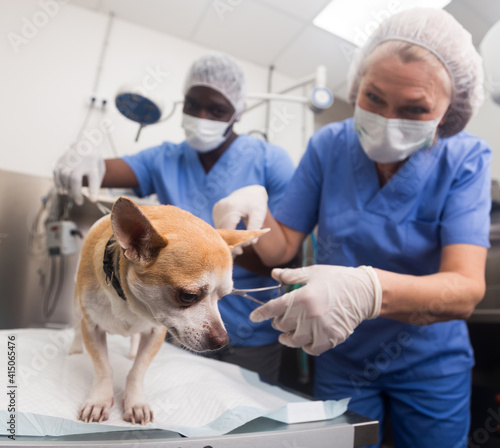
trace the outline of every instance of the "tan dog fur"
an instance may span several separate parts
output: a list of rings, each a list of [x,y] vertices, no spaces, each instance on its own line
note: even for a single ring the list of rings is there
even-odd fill
[[[88,422],[100,422],[109,418],[109,411],[113,404],[113,389],[112,370],[107,356],[106,333],[132,336],[131,356],[135,361],[127,377],[123,404],[123,420],[145,424],[153,419],[153,414],[144,397],[143,381],[146,370],[163,343],[167,330],[182,344],[189,349],[199,352],[220,348],[229,341],[216,302],[232,290],[232,258],[230,249],[255,238],[268,231],[243,231],[217,230],[193,215],[174,206],[139,206],[123,196],[115,202],[111,215],[101,218],[90,230],[83,246],[77,277],[75,303],[79,320],[70,353],[78,353],[82,351],[80,334],[94,365],[95,376],[91,391],[79,414],[79,419]],[[120,283],[127,300],[123,301],[107,281],[103,269],[103,258],[107,242],[114,233],[116,241],[110,248],[114,253],[115,266],[118,257]]]

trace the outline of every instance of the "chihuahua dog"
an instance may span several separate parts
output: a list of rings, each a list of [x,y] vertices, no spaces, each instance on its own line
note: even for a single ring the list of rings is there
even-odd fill
[[[181,344],[192,351],[199,352],[219,349],[229,342],[217,305],[218,300],[233,290],[231,249],[259,236],[267,231],[216,230],[204,221],[174,206],[139,206],[122,196],[114,203],[111,214],[102,218],[90,229],[83,246],[76,281],[75,302],[79,323],[70,353],[82,352],[82,340],[94,366],[94,381],[89,395],[77,418],[86,422],[101,422],[108,419],[113,400],[112,370],[107,355],[106,333],[130,336],[139,334],[140,338],[132,338],[131,357],[136,357],[127,378],[123,402],[123,420],[143,424],[153,420],[153,413],[145,399],[143,385],[145,372],[164,341],[167,330]]]

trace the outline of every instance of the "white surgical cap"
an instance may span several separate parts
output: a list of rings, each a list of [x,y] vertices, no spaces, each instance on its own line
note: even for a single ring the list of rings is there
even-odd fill
[[[354,105],[357,99],[361,80],[366,70],[366,60],[378,45],[388,41],[401,41],[420,46],[431,52],[444,65],[452,81],[452,97],[446,120],[440,127],[439,132],[441,137],[448,137],[454,135],[463,129],[482,103],[484,98],[483,85],[483,74],[482,59],[474,47],[469,33],[448,13],[440,9],[424,8],[414,8],[399,13],[383,21],[378,28],[370,37],[368,41],[355,55],[348,74],[349,92],[349,101]]]
[[[245,75],[240,65],[231,57],[222,53],[216,53],[214,52],[203,55],[192,64],[187,76],[184,87],[184,94],[186,94],[190,88],[197,86],[204,86],[209,87],[221,93],[231,104],[235,108],[235,112],[237,119],[241,115],[245,108],[246,86]]]

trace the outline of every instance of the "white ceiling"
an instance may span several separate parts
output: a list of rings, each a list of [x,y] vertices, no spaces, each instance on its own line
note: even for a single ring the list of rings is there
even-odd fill
[[[312,73],[317,65],[322,64],[328,68],[328,84],[335,94],[342,96],[345,90],[345,78],[353,45],[312,25],[312,20],[330,0],[118,0],[71,0],[72,4],[105,13],[112,11],[121,19],[185,39],[213,49],[226,52],[238,58],[264,66],[274,65],[277,70],[293,78],[300,78]],[[479,43],[486,32],[500,17],[500,0],[454,0],[445,9],[456,17],[472,35],[475,45]]]

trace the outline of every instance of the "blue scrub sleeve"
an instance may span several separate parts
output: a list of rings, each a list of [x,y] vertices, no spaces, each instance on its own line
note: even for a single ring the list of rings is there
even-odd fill
[[[452,185],[446,201],[441,220],[441,240],[442,246],[453,244],[470,244],[490,247],[489,240],[491,197],[491,178],[490,171],[491,151],[484,141],[478,140],[474,148],[464,160]]]
[[[328,143],[322,139],[316,138],[313,136],[310,140],[306,151],[297,169],[273,215],[275,219],[293,229],[307,234],[311,233],[318,221],[318,215],[322,184],[324,163],[320,160],[320,156],[316,148],[317,143],[324,144]]]
[[[286,151],[280,147],[273,146],[271,151],[268,151],[265,163],[265,187],[267,191],[269,199],[269,207],[272,213],[274,212],[282,200],[285,189],[291,180],[295,169],[295,167],[290,157]]]
[[[144,197],[155,193],[155,190],[153,182],[153,170],[158,167],[160,154],[163,148],[162,145],[144,150],[132,155],[123,156],[122,158],[130,167],[134,173],[140,186],[134,190],[138,197]]]

